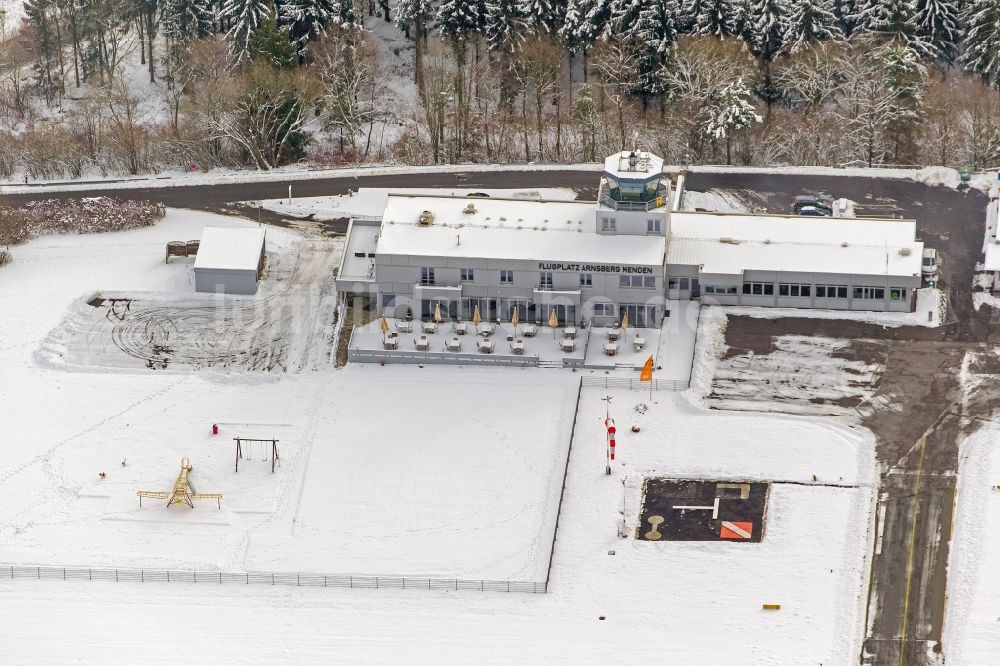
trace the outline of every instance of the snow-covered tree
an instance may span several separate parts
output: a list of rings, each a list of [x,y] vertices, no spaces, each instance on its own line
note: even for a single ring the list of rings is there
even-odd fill
[[[692,32],[702,35],[709,35],[722,37],[734,34],[738,13],[738,4],[733,0],[702,0],[700,3],[701,7],[699,13],[695,16]]]
[[[786,45],[790,45],[793,50],[798,50],[812,42],[821,40],[838,38],[842,36],[837,20],[831,9],[829,0],[792,0],[789,10],[786,33],[784,39]]]
[[[567,0],[518,0],[520,12],[531,24],[536,32],[557,33],[564,23],[567,11]]]
[[[853,32],[856,26],[856,20],[858,4],[865,0],[834,0],[832,9],[837,19],[837,23],[845,37],[849,37]]]
[[[342,8],[342,4],[337,0],[288,0],[280,4],[279,13],[279,21],[282,26],[286,26],[293,41],[301,53],[310,41],[325,33],[328,25],[332,23],[336,24],[340,16],[335,13]],[[351,16],[351,23],[355,20]]]
[[[916,13],[916,7],[915,0],[879,0],[875,7],[875,11],[867,15],[867,20],[863,25],[865,30],[889,40],[900,42],[906,45],[919,55],[924,57],[936,55],[933,47],[925,40],[917,34]]]
[[[640,82],[638,89],[646,96],[660,95],[664,90],[661,73],[669,49],[676,39],[677,35],[676,25],[678,8],[676,0],[642,0],[632,32],[640,48],[639,62],[637,68]]]
[[[161,9],[162,14],[161,21],[163,36],[175,43],[185,43],[193,39],[206,36],[212,32],[212,17],[211,0],[162,0]]]
[[[273,9],[273,3],[269,0],[224,0],[220,12],[220,18],[230,26],[226,36],[230,46],[230,51],[237,60],[242,61],[247,59],[250,55],[250,47],[253,34]]]
[[[752,9],[752,14],[755,18],[752,31],[753,39],[750,43],[754,54],[764,62],[770,62],[784,45],[788,9],[785,0],[755,0]]]
[[[486,0],[484,20],[484,31],[488,46],[491,51],[504,51],[511,54],[516,51],[523,40],[528,29],[528,21],[526,16],[521,13],[519,0]]]
[[[993,87],[1000,87],[1000,0],[969,0],[962,15],[963,21],[967,26],[965,34],[965,51],[961,60],[967,69],[980,75]]]
[[[397,27],[408,35],[411,27],[415,27],[418,34],[414,35],[415,40],[421,38],[426,31],[426,26],[431,22],[435,15],[435,5],[434,0],[397,0],[393,7],[393,16]]]
[[[713,140],[726,140],[726,164],[731,163],[731,139],[733,132],[750,127],[752,124],[762,122],[762,118],[752,103],[750,87],[743,78],[739,77],[711,94],[702,110],[700,126],[703,134]]]
[[[572,54],[581,51],[585,53],[593,45],[604,29],[604,24],[597,25],[592,21],[592,17],[600,15],[599,9],[606,5],[606,0],[569,0],[565,18],[561,31],[562,39]]]
[[[940,57],[947,62],[953,61],[957,51],[957,43],[959,39],[958,28],[959,24],[957,3],[953,0],[917,0],[915,16],[916,26],[916,34],[931,45]]]
[[[468,39],[482,28],[484,17],[484,9],[482,3],[478,0],[444,0],[440,3],[435,17],[437,27],[441,34],[456,46],[463,46]]]

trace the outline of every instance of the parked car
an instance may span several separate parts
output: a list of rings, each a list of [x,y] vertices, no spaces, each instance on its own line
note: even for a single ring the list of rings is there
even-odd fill
[[[933,248],[924,248],[922,256],[922,274],[925,279],[932,280],[936,278],[939,269],[937,251]]]
[[[797,215],[820,216],[833,216],[833,202],[827,197],[823,197],[815,195],[801,195],[795,197],[793,201],[793,210]]]

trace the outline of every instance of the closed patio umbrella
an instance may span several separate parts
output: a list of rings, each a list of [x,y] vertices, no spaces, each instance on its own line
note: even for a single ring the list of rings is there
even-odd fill
[[[549,327],[553,329],[553,338],[555,338],[555,331],[558,326],[558,319],[555,308],[552,308],[550,314],[548,323]]]
[[[628,319],[628,314],[627,309],[623,315],[621,322],[621,325],[623,340],[627,341],[627,332],[629,320]]]
[[[516,305],[513,309],[511,316],[511,323],[514,330],[514,336],[517,337],[517,325],[519,321],[519,310]]]
[[[474,308],[472,320],[475,326],[479,327],[478,326],[481,322],[481,317],[479,307],[477,303]]]
[[[441,307],[440,302],[436,302],[433,316],[434,322],[438,324],[442,323]]]

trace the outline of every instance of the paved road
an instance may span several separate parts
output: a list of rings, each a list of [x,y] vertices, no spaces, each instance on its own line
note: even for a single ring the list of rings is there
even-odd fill
[[[291,180],[261,183],[229,183],[172,187],[111,190],[75,190],[71,192],[33,192],[5,195],[3,200],[14,204],[32,200],[51,198],[64,199],[98,196],[159,201],[170,207],[195,209],[210,212],[242,215],[251,219],[261,218],[266,223],[285,225],[290,219],[276,213],[240,204],[263,199],[280,199],[287,196],[289,185],[293,186],[293,197],[329,196],[345,194],[360,187],[390,188],[397,187],[458,188],[485,188],[564,187],[574,189],[580,198],[596,198],[599,174],[594,171],[556,171],[494,172],[407,174],[328,178],[313,180]],[[346,232],[347,219],[322,224],[325,230],[335,233]]]
[[[949,291],[951,307],[948,325],[936,329],[914,328],[890,329],[843,320],[730,318],[726,341],[767,354],[774,336],[791,334],[893,341],[876,348],[883,357],[869,360],[886,364],[877,391],[894,405],[894,410],[875,411],[863,421],[877,436],[877,454],[883,468],[879,509],[883,539],[873,559],[868,628],[862,663],[880,666],[917,666],[935,663],[929,655],[948,650],[941,642],[946,599],[947,566],[960,442],[979,426],[974,417],[989,418],[1000,403],[1000,391],[989,382],[962,402],[958,374],[966,353],[1000,341],[987,309],[975,312],[969,294],[975,264],[980,258],[986,199],[980,192],[963,192],[898,180],[714,174],[691,175],[688,185],[695,190],[720,189],[742,191],[747,202],[760,202],[772,210],[785,210],[795,194],[817,191],[853,199],[866,205],[865,213],[898,214],[918,220],[918,235],[942,254],[942,287]],[[992,374],[997,369],[973,366],[970,373]]]
[[[942,254],[942,286],[951,292],[951,323],[938,329],[887,329],[837,320],[732,318],[729,327],[731,336],[767,342],[772,336],[791,333],[849,338],[892,339],[880,390],[893,398],[900,411],[875,412],[864,424],[876,432],[879,458],[885,468],[882,480],[884,527],[881,551],[873,560],[869,629],[863,663],[888,666],[929,664],[928,649],[940,651],[947,561],[959,443],[975,426],[973,416],[989,417],[1000,401],[1000,390],[987,388],[967,401],[965,416],[956,409],[958,392],[957,370],[965,353],[999,340],[988,311],[976,313],[967,294],[982,242],[985,196],[976,192],[963,192],[906,181],[867,178],[715,173],[690,175],[687,186],[696,191],[719,189],[741,193],[748,202],[775,212],[786,212],[794,194],[823,193],[855,199],[871,214],[900,214],[917,219],[920,237]],[[295,196],[338,195],[359,187],[456,187],[471,188],[570,187],[585,199],[596,196],[597,174],[592,171],[561,171],[369,176],[293,182]],[[238,202],[287,196],[289,181],[257,184],[226,184],[126,190],[19,194],[6,197],[11,203],[40,198],[71,198],[102,195],[158,200],[169,206],[257,217],[257,210],[240,206]],[[288,223],[282,216],[265,211],[262,218],[271,223]],[[344,220],[327,225],[330,232],[344,231]]]

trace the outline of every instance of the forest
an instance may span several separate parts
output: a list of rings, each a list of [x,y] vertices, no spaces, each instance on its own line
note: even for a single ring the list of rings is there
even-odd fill
[[[23,20],[0,31],[0,178],[51,178],[211,169],[215,167],[268,169],[288,164],[586,162],[625,147],[643,146],[676,164],[882,166],[941,165],[986,168],[1000,161],[1000,0],[395,0],[26,0]]]

